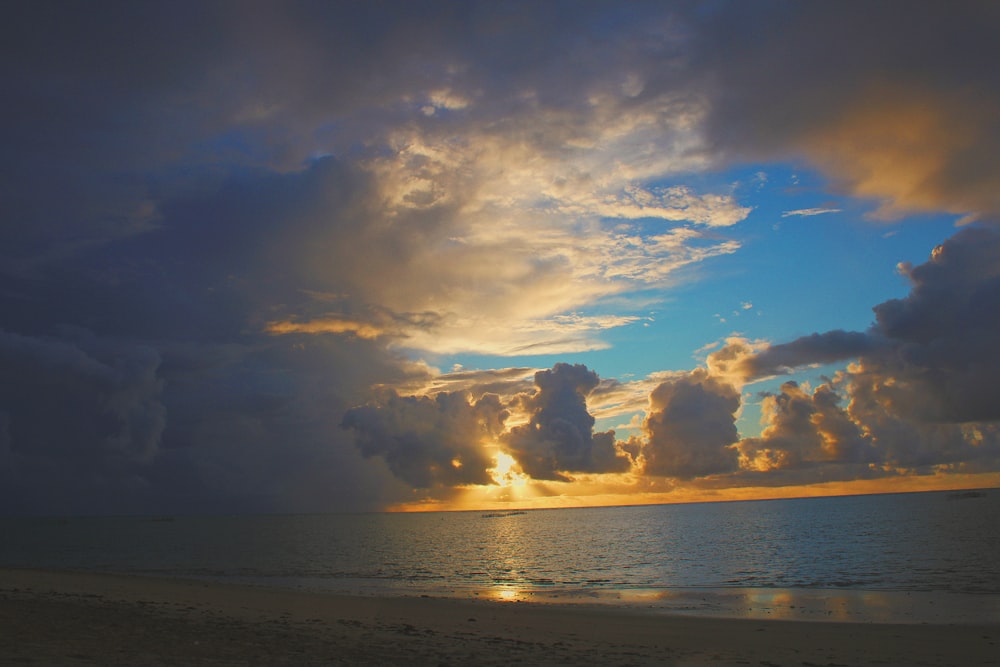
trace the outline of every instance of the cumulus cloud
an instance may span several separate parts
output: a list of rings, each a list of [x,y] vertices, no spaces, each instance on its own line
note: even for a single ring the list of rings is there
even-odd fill
[[[1000,459],[1000,430],[995,422],[953,422],[927,421],[914,411],[922,407],[933,409],[938,407],[917,393],[906,377],[895,377],[884,372],[888,369],[880,367],[868,369],[863,362],[851,369],[847,391],[851,399],[849,413],[891,469],[907,471],[928,472],[939,469],[973,471],[994,469]]]
[[[612,431],[594,433],[595,419],[588,410],[587,397],[601,384],[597,374],[582,365],[557,364],[551,369],[534,372],[532,388],[525,387],[524,369],[483,372],[458,372],[440,378],[424,390],[430,393],[401,396],[391,389],[373,403],[347,410],[341,425],[354,433],[358,448],[365,457],[381,457],[393,474],[414,487],[426,489],[473,484],[493,484],[490,472],[498,453],[512,454],[521,470],[536,480],[568,480],[571,473],[625,472],[631,467],[631,458],[623,452]],[[461,390],[432,392],[434,387],[467,387]],[[502,395],[482,392],[486,388],[502,390]]]
[[[502,439],[503,447],[514,456],[525,473],[536,479],[547,480],[567,480],[566,473],[583,472],[624,472],[631,467],[631,459],[617,446],[614,431],[594,433],[595,419],[587,409],[587,396],[600,384],[597,374],[582,365],[559,363],[550,370],[539,371],[535,375],[536,393],[520,397],[521,409],[529,415],[529,423],[512,428]]]
[[[995,340],[1000,322],[1000,232],[984,227],[965,228],[936,248],[928,262],[905,270],[912,286],[909,296],[875,305],[875,323],[869,332],[834,331],[811,335],[783,344],[771,346],[739,362],[747,378],[783,373],[799,366],[860,359],[852,374],[884,377],[883,381],[871,380],[872,389],[882,393],[884,403],[893,405],[893,412],[918,421],[963,422],[1000,420],[1000,406],[991,387],[1000,366]]]
[[[766,425],[761,438],[747,440],[739,446],[750,468],[780,468],[817,460],[865,460],[883,462],[887,468],[928,470],[936,466],[976,465],[999,456],[996,423],[1000,418],[1000,407],[994,387],[1000,363],[995,341],[1000,322],[1000,233],[985,226],[964,229],[935,249],[927,263],[905,269],[913,287],[908,296],[875,306],[876,322],[868,333],[835,331],[805,337],[743,356],[738,363],[747,378],[785,373],[805,365],[855,359],[838,378],[838,387],[824,383],[810,397],[793,383],[783,385],[781,393],[766,397],[764,406]],[[846,411],[835,404],[838,394],[849,399]]]
[[[765,394],[762,409],[762,432],[760,437],[742,439],[737,447],[741,458],[741,468],[762,472],[809,467],[833,463],[867,464],[880,461],[870,440],[840,404],[841,397],[831,383],[824,383],[811,393],[792,380],[781,385],[780,392]]]
[[[877,332],[893,342],[886,354],[863,357],[866,372],[876,371],[897,378],[897,387],[906,387],[912,418],[933,421],[960,422],[1000,420],[1000,405],[993,386],[1000,367],[1000,356],[996,344],[996,332],[1000,330],[1000,232],[986,228],[966,228],[935,249],[929,261],[907,271],[913,288],[907,298],[888,301],[875,307]]]
[[[733,446],[739,440],[734,418],[740,406],[740,392],[726,381],[717,379],[704,369],[697,369],[659,385],[650,395],[648,413],[643,425],[647,441],[642,449],[646,474],[686,479],[733,472],[738,468],[737,453]]]

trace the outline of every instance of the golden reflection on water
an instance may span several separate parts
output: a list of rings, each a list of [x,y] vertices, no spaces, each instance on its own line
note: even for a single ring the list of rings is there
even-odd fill
[[[654,602],[664,600],[669,598],[674,594],[669,590],[646,589],[623,589],[618,592],[618,598],[623,602],[631,604],[649,602]]]
[[[527,593],[523,586],[518,585],[518,580],[523,581],[529,567],[525,560],[525,545],[524,523],[521,516],[500,516],[483,519],[490,522],[485,545],[486,549],[484,554],[487,571],[495,583],[487,592],[488,597],[495,600],[511,602],[523,599]]]
[[[908,596],[897,594],[893,597],[878,591],[859,591],[764,589],[715,588],[711,589],[631,589],[610,590],[593,596],[571,596],[566,602],[584,602],[589,598],[595,601],[617,602],[674,612],[703,614],[756,619],[884,622],[912,619],[914,610]]]
[[[500,601],[513,602],[523,598],[524,593],[522,589],[506,586],[491,588],[490,591],[490,597],[495,600]]]
[[[770,591],[757,589],[743,591],[741,608],[746,609],[746,615],[755,618],[792,619],[814,619],[848,621],[887,621],[893,616],[893,607],[886,595],[876,591],[839,591],[805,592],[784,590]]]

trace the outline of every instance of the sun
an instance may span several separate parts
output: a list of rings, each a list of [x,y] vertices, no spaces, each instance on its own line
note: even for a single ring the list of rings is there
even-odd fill
[[[526,486],[530,478],[521,471],[520,466],[514,458],[508,454],[503,452],[498,452],[495,458],[495,466],[487,470],[496,484],[501,487],[521,487]]]

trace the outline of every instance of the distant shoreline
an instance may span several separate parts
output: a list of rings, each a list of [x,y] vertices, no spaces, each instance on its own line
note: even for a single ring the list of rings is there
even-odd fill
[[[0,621],[6,629],[0,647],[0,662],[35,660],[43,664],[124,665],[199,664],[329,664],[502,665],[518,659],[527,664],[669,664],[686,661],[696,664],[809,664],[894,665],[985,664],[995,659],[1000,641],[1000,624],[888,624],[716,618],[669,613],[650,613],[637,607],[493,602],[425,597],[356,597],[176,579],[74,572],[0,569]]]

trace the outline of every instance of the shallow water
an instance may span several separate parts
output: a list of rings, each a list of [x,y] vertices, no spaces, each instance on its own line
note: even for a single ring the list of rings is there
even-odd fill
[[[497,599],[631,604],[673,611],[753,616],[859,618],[866,620],[900,620],[899,608],[927,608],[939,620],[958,613],[1000,622],[1000,489],[977,496],[931,493],[682,505],[544,510],[490,517],[478,512],[445,513],[143,518],[115,517],[52,519],[1,519],[0,565],[93,570],[204,578],[304,589],[363,594],[411,594],[481,596]],[[903,616],[926,621],[911,609]]]

